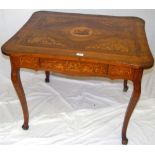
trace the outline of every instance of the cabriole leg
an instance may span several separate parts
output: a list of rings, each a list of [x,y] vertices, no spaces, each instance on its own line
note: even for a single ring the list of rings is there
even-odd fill
[[[124,86],[123,91],[126,92],[127,92],[128,89],[127,80],[124,80]]]
[[[24,91],[22,85],[20,77],[20,68],[14,65],[14,61],[12,59],[11,62],[12,66],[11,73],[11,79],[14,87],[19,98],[21,105],[23,113],[24,119],[24,123],[22,127],[25,131],[26,130],[29,128],[28,122],[29,124],[29,114],[26,100]]]
[[[129,103],[127,108],[124,120],[122,131],[122,144],[126,145],[128,142],[128,140],[126,136],[126,133],[129,121],[133,111],[139,99],[141,91],[141,84],[142,70],[136,70],[135,73],[133,81],[133,92]]]

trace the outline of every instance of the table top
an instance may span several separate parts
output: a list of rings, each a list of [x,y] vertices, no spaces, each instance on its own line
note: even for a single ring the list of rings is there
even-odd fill
[[[9,40],[2,46],[2,52],[7,55],[11,56],[17,54],[25,55],[54,56],[58,58],[63,57],[73,58],[98,61],[105,63],[131,65],[129,66],[137,67],[148,68],[152,66],[154,61],[147,42],[145,31],[145,21],[137,17],[119,17],[113,16],[91,15],[81,14],[63,13],[43,11],[38,11],[40,12],[35,12],[25,25]]]

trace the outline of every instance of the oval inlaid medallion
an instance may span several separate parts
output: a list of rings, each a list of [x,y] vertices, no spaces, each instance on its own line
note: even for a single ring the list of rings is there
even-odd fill
[[[92,30],[91,28],[85,27],[75,27],[73,28],[72,28],[70,32],[72,36],[79,37],[87,37],[91,36],[93,31]]]

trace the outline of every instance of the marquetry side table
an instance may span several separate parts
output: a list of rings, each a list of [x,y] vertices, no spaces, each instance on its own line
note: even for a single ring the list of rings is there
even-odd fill
[[[28,129],[29,116],[27,104],[20,78],[20,68],[27,68],[37,70],[44,70],[46,74],[45,82],[49,82],[49,75],[50,71],[75,76],[84,76],[105,77],[113,79],[124,79],[124,91],[128,90],[127,81],[130,80],[133,82],[133,92],[126,111],[122,131],[122,144],[127,144],[128,140],[126,134],[128,123],[132,113],[138,101],[141,91],[141,82],[143,70],[152,67],[154,62],[153,57],[150,51],[146,37],[145,30],[145,21],[136,17],[119,17],[95,15],[87,15],[67,13],[63,13],[40,11],[33,14],[26,24],[9,40],[2,46],[2,52],[10,57],[11,65],[12,68],[11,75],[12,82],[19,98],[23,112],[24,120],[23,129]]]

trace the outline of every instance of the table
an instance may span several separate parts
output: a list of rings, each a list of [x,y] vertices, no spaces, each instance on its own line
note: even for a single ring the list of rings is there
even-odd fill
[[[44,70],[46,75],[45,81],[49,83],[49,77],[50,71],[73,76],[82,76],[107,77],[113,79],[124,79],[124,89],[125,93],[128,89],[127,82],[130,79],[133,83],[133,92],[125,114],[122,132],[122,144],[127,144],[128,140],[126,134],[127,129],[130,118],[140,96],[141,90],[141,82],[143,70],[152,67],[154,62],[153,57],[150,51],[146,37],[145,30],[145,21],[137,17],[117,17],[113,16],[91,15],[64,13],[43,11],[35,12],[25,25],[9,40],[2,46],[2,53],[10,57],[11,65],[11,79],[20,101],[23,112],[24,120],[23,129],[29,129],[29,115],[28,108],[24,92],[20,78],[20,68],[27,68],[35,70]]]

